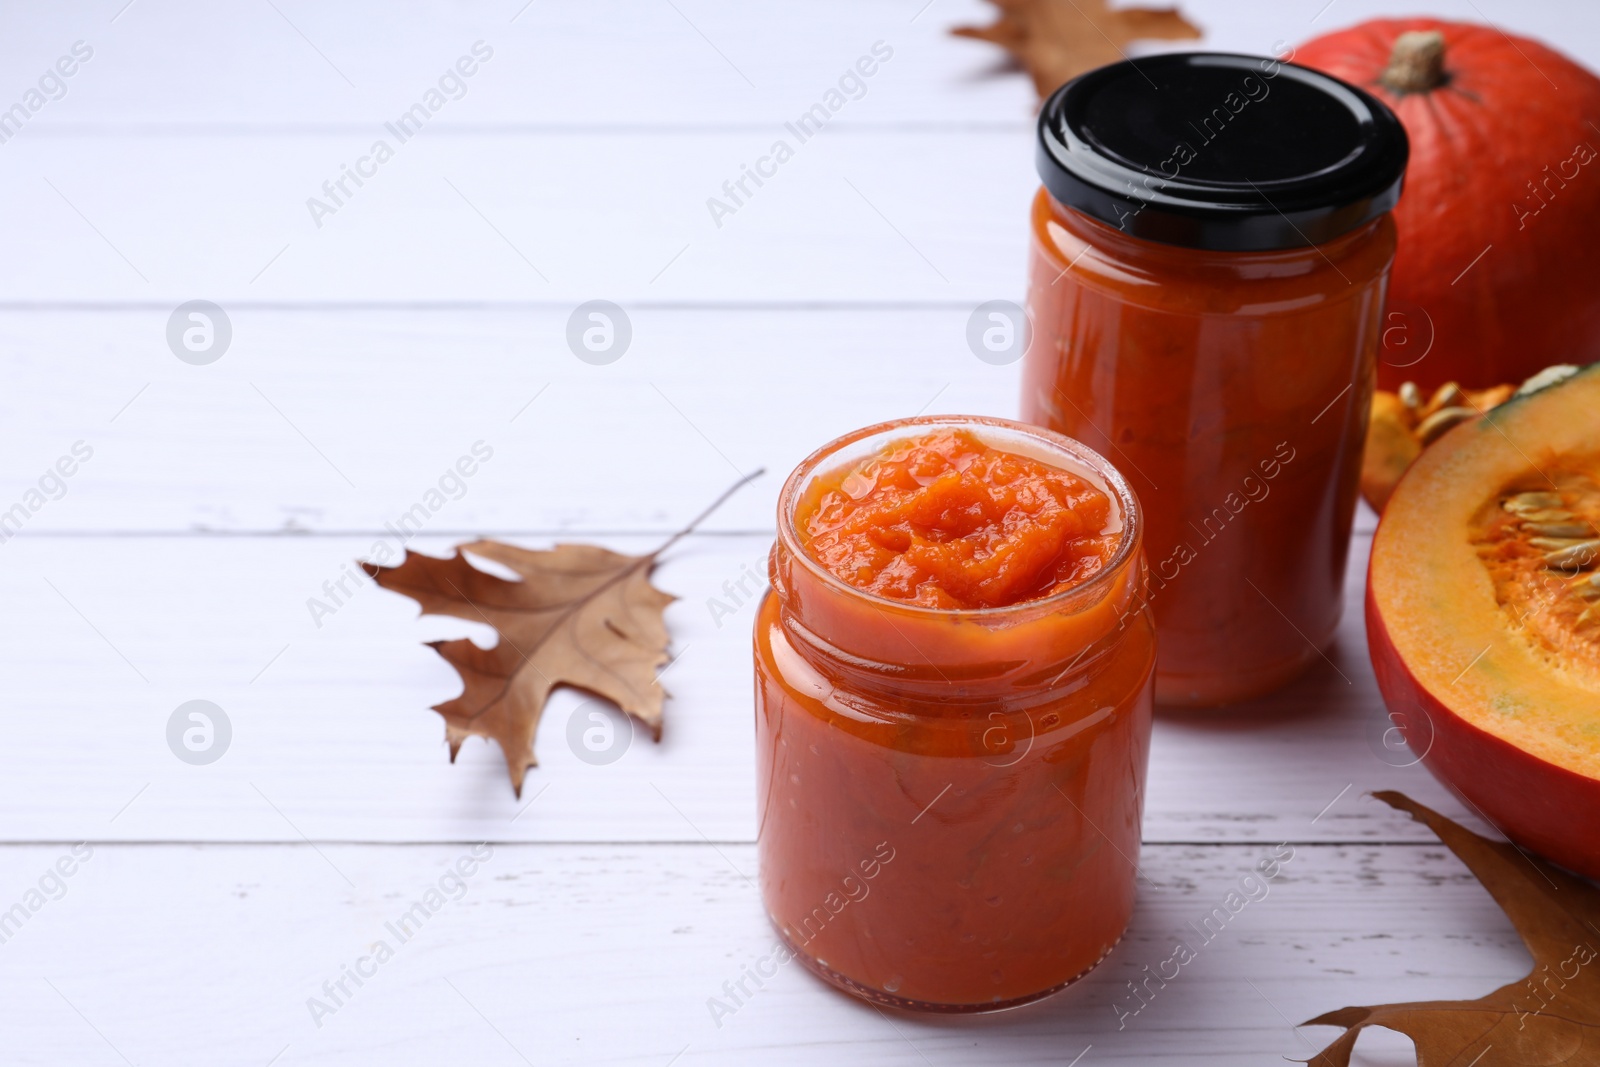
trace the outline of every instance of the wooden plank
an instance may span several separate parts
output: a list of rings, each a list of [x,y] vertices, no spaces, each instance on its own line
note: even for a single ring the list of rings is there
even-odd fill
[[[10,744],[0,751],[0,799],[9,840],[332,840],[751,841],[755,814],[749,635],[753,608],[726,585],[763,574],[768,535],[693,537],[669,554],[656,581],[682,599],[667,612],[677,659],[664,678],[671,695],[661,744],[640,737],[610,766],[588,766],[569,746],[565,729],[584,701],[570,692],[553,699],[537,742],[542,765],[529,776],[527,813],[512,796],[499,752],[485,742],[470,742],[454,767],[447,763],[439,718],[427,708],[459,691],[455,675],[420,641],[467,634],[487,642],[487,628],[448,619],[416,619],[413,602],[351,579],[342,597],[323,590],[371,546],[371,538],[19,538],[4,546],[0,637],[13,652],[0,663],[0,680],[11,699]],[[1351,604],[1331,659],[1282,692],[1229,714],[1162,719],[1153,748],[1145,832],[1150,841],[1423,841],[1427,832],[1361,795],[1372,788],[1400,788],[1456,816],[1465,814],[1421,768],[1382,746],[1386,722],[1367,661],[1358,601],[1365,542],[1362,538],[1349,581]],[[167,723],[180,704],[199,698],[220,704],[232,724],[231,748],[210,766],[187,766],[168,749]],[[604,542],[625,551],[647,551],[656,538],[610,537]],[[442,556],[454,540],[421,536],[411,547]],[[313,620],[312,597],[336,609]]]
[[[199,367],[180,362],[165,346],[166,311],[0,313],[0,348],[11,370],[11,388],[0,402],[0,513],[10,509],[80,439],[95,454],[22,525],[23,535],[68,532],[379,533],[413,509],[479,440],[495,453],[427,519],[428,531],[671,531],[744,473],[764,466],[769,474],[730,501],[707,525],[712,530],[771,530],[780,483],[801,459],[828,440],[861,426],[923,412],[1016,416],[1019,365],[996,367],[976,359],[965,341],[970,307],[892,310],[633,308],[633,344],[619,360],[603,367],[580,362],[565,345],[567,310],[309,312],[235,309],[232,346],[218,362]]]
[[[567,307],[584,300],[980,301],[1020,293],[1028,198],[1035,188],[1030,98],[1022,78],[983,79],[999,60],[994,50],[946,36],[948,22],[985,19],[985,7],[970,3],[912,23],[916,0],[865,6],[834,0],[823,15],[799,8],[758,15],[733,6],[628,4],[611,20],[589,7],[534,5],[517,31],[530,36],[477,76],[521,75],[503,89],[487,81],[405,140],[386,129],[475,38],[485,17],[432,9],[401,20],[262,8],[221,29],[224,17],[140,4],[106,29],[118,33],[69,81],[69,89],[6,142],[0,194],[16,206],[0,282],[7,301],[149,302],[165,309],[201,296],[218,301],[553,301]],[[787,129],[890,24],[917,35],[868,85],[877,85],[811,138]],[[1235,11],[1218,3],[1196,17],[1215,26],[1212,45],[1262,50],[1313,31],[1312,23],[1276,4]],[[86,31],[82,16],[36,21],[11,47],[19,70],[44,69]],[[776,60],[778,94],[748,107],[749,94],[733,56]],[[1565,8],[1560,18],[1529,13],[1530,24],[1579,41]],[[341,73],[332,55],[366,48],[382,58]],[[215,47],[221,32],[249,36],[252,50]],[[731,192],[748,167],[766,168],[769,179]],[[722,33],[740,42],[720,51],[707,42]],[[357,185],[344,178],[346,166],[367,172]],[[377,79],[354,90],[344,79]]]
[[[441,97],[428,125],[443,128],[610,125],[635,129],[742,124],[775,125],[821,100],[877,41],[891,53],[858,88],[847,79],[837,123],[1027,121],[1032,89],[1021,77],[994,77],[995,53],[984,45],[947,36],[947,25],[989,21],[981,3],[944,1],[924,11],[926,0],[821,0],[817,4],[745,6],[702,0],[678,0],[672,5],[623,0],[547,3],[359,5],[331,9],[286,0],[246,11],[150,5],[129,9],[113,23],[100,7],[33,13],[0,51],[0,58],[16,73],[42,71],[81,37],[95,54],[26,128],[29,134],[90,128],[320,126],[379,127],[438,89]],[[470,76],[438,82],[478,41],[492,53]]]
[[[964,333],[971,308],[913,311],[632,309],[633,341],[619,361],[601,367],[582,362],[566,347],[567,310],[323,313],[235,310],[232,347],[207,367],[181,363],[165,346],[166,311],[0,314],[0,348],[10,360],[13,384],[0,425],[0,511],[10,506],[79,438],[95,450],[62,499],[43,506],[24,531],[375,531],[400,520],[478,440],[495,453],[428,525],[449,530],[670,530],[685,521],[743,473],[765,465],[769,473],[714,517],[712,529],[770,529],[781,479],[810,451],[849,429],[923,410],[1012,415],[1017,409],[1018,368],[985,365],[968,350]]]
[[[1240,847],[1160,846],[1144,851],[1148,875],[1129,936],[1107,961],[1076,987],[1034,1007],[997,1016],[936,1019],[881,1013],[829,990],[791,963],[715,1018],[709,1003],[773,951],[773,938],[751,883],[756,860],[752,846],[499,846],[458,885],[447,879],[437,912],[411,927],[404,943],[389,929],[464,856],[469,846],[359,847],[99,846],[5,942],[0,991],[8,1006],[7,1057],[13,1064],[201,1062],[278,1063],[580,1062],[599,1064],[808,1064],[845,1057],[907,1067],[980,1062],[1063,1065],[1093,1046],[1082,1063],[1237,1065],[1306,1058],[1337,1031],[1288,1025],[1341,1005],[1479,995],[1522,974],[1529,960],[1503,916],[1461,865],[1439,846],[1298,847],[1275,882],[1265,885],[1206,942],[1193,929],[1275,850],[1266,844]],[[67,851],[63,846],[0,848],[0,903],[20,901]],[[1182,938],[1196,955],[1134,1015],[1129,987],[1170,956]],[[1378,1034],[1362,1038],[1363,1065],[1404,1063],[1405,1040]],[[322,987],[365,958],[370,978],[334,1003]],[[394,954],[381,966],[369,961],[379,940]],[[335,1009],[313,1022],[312,997]]]
[[[19,206],[0,274],[6,301],[135,302],[168,310],[201,296],[228,306],[250,302],[542,301],[569,309],[584,300],[738,302],[978,301],[1021,294],[1029,199],[1037,187],[1029,129],[1021,125],[1000,130],[875,132],[870,136],[816,136],[804,141],[782,129],[688,132],[642,139],[631,133],[468,134],[385,141],[393,156],[378,166],[375,133],[185,136],[123,134],[12,140],[0,176],[0,195]],[[759,164],[770,176],[732,193],[723,187]],[[347,166],[368,171],[365,181],[326,191]],[[782,139],[789,154],[779,166],[774,145]],[[179,159],[184,180],[172,180]]]
[[[68,80],[66,94],[45,104],[26,126],[27,136],[120,129],[377,126],[419,100],[476,40],[484,40],[496,53],[430,121],[440,129],[529,125],[669,127],[783,122],[819,99],[873,42],[881,39],[896,50],[893,59],[835,119],[840,125],[1026,123],[1033,109],[1032,88],[1020,75],[1001,72],[996,50],[947,36],[947,27],[992,22],[994,9],[978,0],[821,0],[792,5],[677,0],[671,5],[630,0],[507,0],[496,4],[316,5],[297,0],[237,9],[141,2],[55,4],[15,14],[0,49],[15,99],[80,38],[95,49],[93,58]],[[1285,4],[1274,0],[1187,0],[1183,12],[1206,32],[1202,47],[1259,53],[1394,10],[1386,0],[1344,0],[1329,10],[1321,0]],[[1471,0],[1436,0],[1429,9],[1446,20],[1493,21],[1508,30],[1540,37],[1600,67],[1600,15],[1587,3],[1547,3],[1480,8]],[[1134,55],[1162,46],[1139,43]]]

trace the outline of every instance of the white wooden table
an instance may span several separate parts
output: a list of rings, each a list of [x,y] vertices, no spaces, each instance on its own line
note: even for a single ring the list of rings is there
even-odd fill
[[[945,35],[989,12],[959,0],[817,0],[783,5],[702,0],[546,0],[332,7],[296,0],[104,0],[5,13],[0,110],[19,100],[80,41],[92,52],[0,147],[0,194],[9,208],[0,265],[0,341],[7,371],[0,430],[0,511],[24,503],[22,532],[0,544],[5,744],[0,750],[0,1061],[35,1064],[588,1063],[603,1064],[1265,1064],[1306,1057],[1336,1031],[1290,1025],[1343,1004],[1474,995],[1519,975],[1528,958],[1489,897],[1427,833],[1364,795],[1393,787],[1470,821],[1421,768],[1382,747],[1383,721],[1357,609],[1372,515],[1362,515],[1349,581],[1351,611],[1328,662],[1276,697],[1231,715],[1159,722],[1152,757],[1140,906],[1125,944],[1081,986],[1036,1007],[995,1017],[933,1020],[878,1013],[789,966],[720,1021],[707,1006],[773,945],[756,895],[748,605],[725,617],[707,603],[748,568],[761,573],[781,475],[815,445],[858,425],[924,410],[1013,414],[1018,374],[977,361],[963,342],[967,314],[982,300],[1021,297],[1031,165],[1031,90],[984,46]],[[486,630],[417,615],[409,600],[350,581],[331,615],[308,609],[479,440],[494,456],[427,520],[411,547],[435,553],[482,534],[536,546],[571,537],[636,550],[651,546],[745,470],[772,471],[666,557],[656,583],[677,595],[665,736],[600,767],[580,761],[565,740],[575,694],[552,700],[523,803],[513,800],[498,751],[474,741],[449,765],[433,704],[455,693],[455,676],[421,641]],[[1213,47],[1262,52],[1386,7],[1357,0],[1185,4]],[[1281,842],[1295,850],[1282,875],[1136,1016],[1127,987]],[[849,104],[718,225],[706,206],[880,40],[893,51]],[[1467,0],[1432,6],[1542,36],[1600,66],[1600,10],[1590,5]],[[621,304],[634,332],[624,357],[603,367],[575,359],[564,338],[573,307],[592,298]],[[215,300],[232,324],[230,347],[207,366],[179,361],[165,340],[169,315],[191,299]],[[224,708],[233,735],[221,760],[190,766],[168,750],[168,718],[195,698]],[[481,41],[492,53],[404,144],[387,129]],[[28,490],[80,440],[93,456],[30,510]],[[443,904],[404,944],[387,928],[443,880]],[[1363,1064],[1411,1063],[1405,1039],[1364,1036]],[[333,205],[321,188],[347,165],[369,172]],[[481,841],[493,852],[459,883],[446,874]],[[363,961],[380,939],[398,947],[381,965]],[[394,156],[361,164],[381,138]]]

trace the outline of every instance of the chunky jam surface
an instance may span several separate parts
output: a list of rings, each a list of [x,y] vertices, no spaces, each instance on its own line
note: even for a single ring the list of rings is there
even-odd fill
[[[967,432],[954,429],[894,442],[856,465],[820,477],[811,494],[816,506],[798,517],[802,544],[811,556],[844,582],[878,596],[924,606],[948,609],[992,608],[1040,598],[1077,586],[1106,566],[1121,539],[1120,524],[1108,494],[1072,472],[991,447]]]

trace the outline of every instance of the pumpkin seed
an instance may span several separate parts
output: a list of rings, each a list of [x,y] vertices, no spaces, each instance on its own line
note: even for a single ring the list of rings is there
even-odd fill
[[[1596,532],[1592,526],[1583,522],[1529,522],[1525,521],[1522,528],[1533,534],[1549,538],[1571,538],[1582,539],[1594,537]]]
[[[1407,381],[1400,386],[1398,394],[1405,407],[1415,410],[1421,407],[1422,401],[1419,387],[1413,382]]]
[[[1506,499],[1502,505],[1505,510],[1520,514],[1531,511],[1563,507],[1564,502],[1558,493],[1538,491],[1518,493]]]
[[[1435,411],[1454,406],[1461,406],[1465,396],[1457,382],[1448,382],[1437,389],[1431,399],[1428,406],[1430,410]]]
[[[1437,410],[1422,421],[1415,432],[1423,444],[1430,444],[1448,430],[1466,420],[1475,417],[1478,413],[1472,408],[1457,406],[1449,406]]]
[[[1528,538],[1528,543],[1532,547],[1548,551],[1562,549],[1586,542],[1587,538],[1561,537],[1546,537],[1536,536]]]
[[[1572,512],[1556,509],[1543,509],[1541,510],[1521,512],[1516,516],[1525,524],[1550,523],[1566,523],[1576,518]]]
[[[1586,569],[1595,563],[1597,555],[1600,555],[1600,539],[1591,539],[1570,544],[1565,547],[1547,553],[1543,558],[1548,568],[1563,569],[1574,565],[1581,569]],[[1537,542],[1534,538],[1530,543]]]
[[[1562,381],[1578,373],[1579,366],[1567,364],[1557,364],[1545,368],[1523,382],[1513,395],[1518,397],[1525,396]]]

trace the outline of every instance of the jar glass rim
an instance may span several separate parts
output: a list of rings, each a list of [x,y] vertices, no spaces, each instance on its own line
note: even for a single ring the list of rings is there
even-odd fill
[[[944,619],[991,623],[1011,622],[1033,614],[1050,614],[1079,602],[1085,605],[1096,603],[1127,566],[1142,541],[1143,515],[1138,499],[1120,471],[1102,455],[1081,442],[1051,430],[1013,420],[978,415],[926,415],[887,421],[867,426],[830,441],[802,460],[785,480],[778,502],[778,538],[789,554],[825,587],[924,619]],[[944,428],[970,430],[991,447],[1006,449],[1006,442],[994,437],[1026,438],[1043,449],[1030,457],[1078,473],[1086,472],[1116,496],[1123,528],[1116,548],[1107,564],[1084,582],[1048,596],[995,607],[950,609],[925,606],[874,594],[845,582],[806,552],[795,521],[802,495],[829,460],[857,444],[875,438],[891,439]]]

